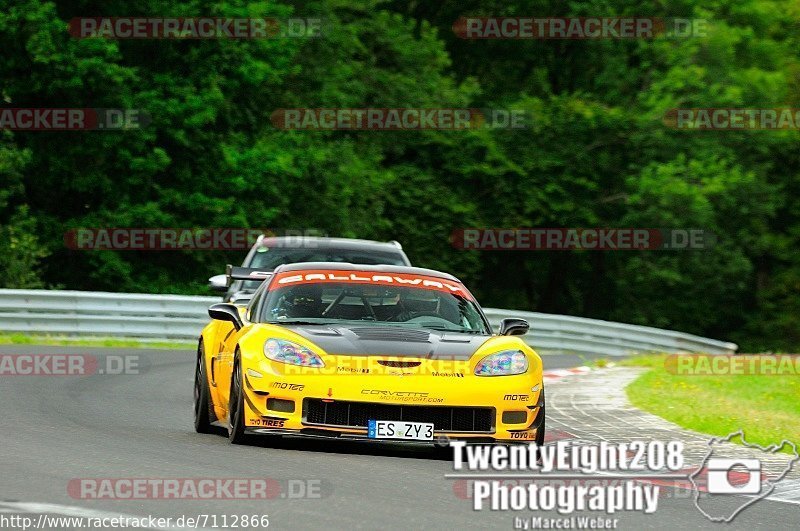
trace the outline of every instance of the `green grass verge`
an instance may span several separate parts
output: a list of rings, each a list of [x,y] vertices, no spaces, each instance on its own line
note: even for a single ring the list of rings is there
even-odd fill
[[[77,346],[119,348],[149,348],[153,349],[190,350],[194,348],[194,342],[172,342],[168,341],[150,342],[145,342],[134,340],[127,340],[108,338],[69,338],[40,335],[12,334],[0,334],[0,345],[19,344],[53,346]]]
[[[778,443],[785,438],[800,445],[800,378],[796,375],[722,375],[710,376],[676,375],[667,371],[664,364],[666,356],[637,356],[625,361],[621,365],[650,368],[625,389],[633,405],[688,429],[711,435],[722,436],[743,429],[748,442],[764,445]]]

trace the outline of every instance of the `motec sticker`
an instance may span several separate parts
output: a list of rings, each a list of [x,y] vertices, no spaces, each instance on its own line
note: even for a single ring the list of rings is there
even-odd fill
[[[298,384],[282,382],[276,382],[271,383],[271,387],[284,390],[299,391],[303,390],[305,386],[304,384]]]
[[[300,272],[291,271],[277,274],[274,279],[275,285],[279,287],[303,284],[330,283],[369,284],[383,286],[399,286],[412,287],[447,292],[472,300],[472,296],[464,286],[459,283],[436,277],[422,275],[399,273],[379,273],[352,271],[326,270],[309,270]]]
[[[505,394],[503,400],[506,401],[528,401],[529,399],[529,395],[523,394]]]

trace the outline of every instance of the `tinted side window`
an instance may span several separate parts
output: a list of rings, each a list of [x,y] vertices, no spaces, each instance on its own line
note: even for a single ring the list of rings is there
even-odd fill
[[[259,309],[260,303],[263,298],[263,295],[266,290],[264,289],[258,289],[254,296],[248,305],[247,310],[247,319],[252,322],[258,322]]]

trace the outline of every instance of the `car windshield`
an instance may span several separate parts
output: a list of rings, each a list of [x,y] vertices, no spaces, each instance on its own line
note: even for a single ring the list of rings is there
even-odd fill
[[[375,324],[446,331],[459,333],[490,334],[477,306],[471,296],[460,284],[436,280],[425,280],[396,275],[376,275],[347,272],[343,274],[326,272],[317,274],[318,278],[313,282],[299,281],[281,285],[281,280],[288,278],[298,279],[305,275],[278,276],[268,292],[260,315],[263,322],[282,324],[370,325]],[[362,279],[354,282],[340,280],[329,282],[322,280],[322,276],[352,276]],[[415,283],[416,287],[405,285],[392,285],[400,282]]]

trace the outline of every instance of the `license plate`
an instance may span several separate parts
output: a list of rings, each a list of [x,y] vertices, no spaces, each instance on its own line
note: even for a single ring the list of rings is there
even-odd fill
[[[434,437],[434,424],[430,423],[425,423],[398,421],[368,420],[368,438],[379,439],[413,440],[432,441]]]

